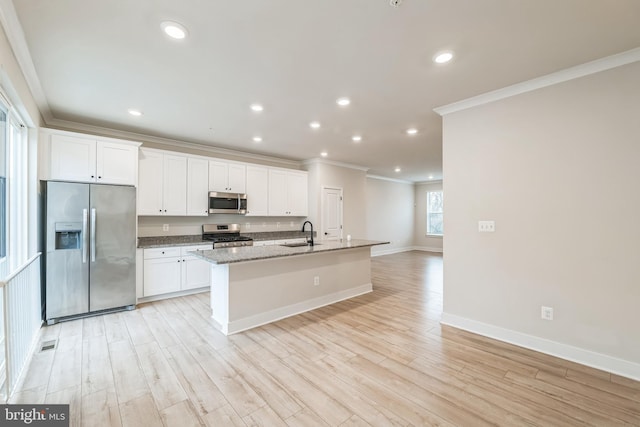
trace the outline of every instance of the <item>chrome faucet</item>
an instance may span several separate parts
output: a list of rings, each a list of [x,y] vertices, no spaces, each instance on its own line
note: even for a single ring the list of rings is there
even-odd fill
[[[314,246],[314,242],[313,238],[314,236],[313,225],[310,221],[306,221],[303,223],[302,230],[300,231],[304,232],[305,231],[305,227],[307,223],[310,225],[311,229],[311,235],[310,240],[307,241],[307,242],[310,246]]]

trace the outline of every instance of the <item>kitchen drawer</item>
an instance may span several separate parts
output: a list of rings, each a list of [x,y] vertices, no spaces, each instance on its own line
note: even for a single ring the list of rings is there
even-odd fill
[[[213,245],[211,244],[213,243],[211,243],[204,245],[184,246],[181,247],[181,252],[182,256],[185,256],[192,255],[187,252],[191,251],[195,251],[200,250],[200,251],[205,250],[211,250]]]
[[[276,241],[272,240],[263,240],[261,241],[255,241],[253,242],[253,246],[263,246],[274,245]]]
[[[166,258],[171,257],[181,257],[181,252],[180,247],[163,247],[161,248],[154,248],[144,249],[144,259]]]
[[[276,240],[275,239],[274,244],[279,245],[287,244],[304,243],[307,241],[306,238],[302,237],[303,238],[293,238]]]

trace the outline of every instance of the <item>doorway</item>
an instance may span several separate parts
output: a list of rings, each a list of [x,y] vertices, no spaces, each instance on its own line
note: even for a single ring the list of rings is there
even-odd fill
[[[322,225],[320,238],[324,240],[338,240],[342,239],[343,221],[343,192],[342,188],[330,187],[322,187],[322,198],[321,202],[322,216]]]

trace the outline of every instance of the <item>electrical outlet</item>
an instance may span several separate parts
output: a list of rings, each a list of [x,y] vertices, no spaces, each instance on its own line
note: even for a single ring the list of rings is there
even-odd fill
[[[542,306],[541,309],[541,318],[544,320],[553,320],[553,308],[551,307]]]
[[[169,231],[169,224],[163,224],[162,229],[164,231]]]
[[[314,286],[318,286],[320,284],[320,280],[319,276],[315,276],[314,279]]]
[[[478,224],[478,231],[481,232],[495,232],[495,221],[491,220],[489,221],[479,221]]]

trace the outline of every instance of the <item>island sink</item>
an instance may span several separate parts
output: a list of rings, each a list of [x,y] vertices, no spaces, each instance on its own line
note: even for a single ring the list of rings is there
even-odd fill
[[[308,242],[296,242],[298,243],[293,243],[283,244],[279,246],[289,247],[293,247],[292,248],[296,247],[313,246],[317,246],[321,244],[317,243],[314,243],[314,245],[312,245]]]

